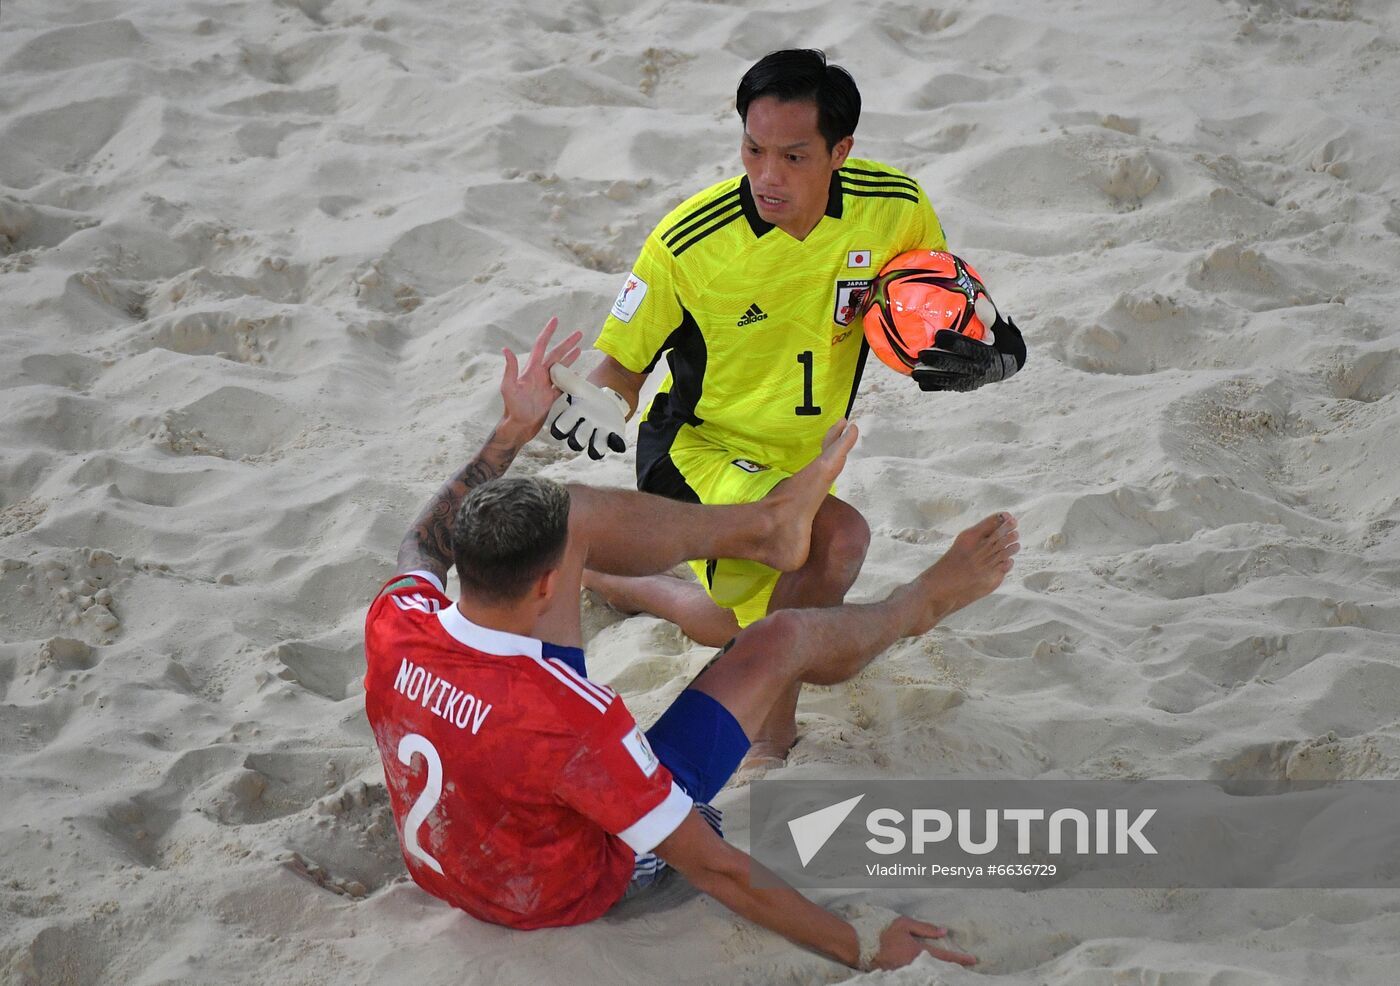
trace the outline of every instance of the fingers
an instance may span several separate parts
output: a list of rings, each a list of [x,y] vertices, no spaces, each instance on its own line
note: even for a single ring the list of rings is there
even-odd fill
[[[563,440],[563,434],[558,427],[561,420],[570,407],[570,400],[567,394],[560,393],[551,407],[546,417],[551,435],[559,440]]]
[[[508,348],[504,348],[503,353],[506,364],[506,368],[504,376],[505,380],[513,383],[518,379],[519,373],[519,366],[517,356]]]
[[[976,965],[978,960],[973,955],[935,947],[926,944],[923,949],[933,957],[942,961],[958,964],[965,967]]]
[[[843,446],[847,452],[852,447],[859,436],[859,427],[844,417],[831,426],[822,441],[821,446],[824,451],[836,446]]]
[[[997,350],[987,343],[975,340],[951,330],[938,330],[934,337],[935,348],[922,349],[919,353],[919,360],[912,370],[912,375],[924,391],[944,390],[962,392],[974,390],[986,383],[1002,379],[1006,375],[1000,368]]]
[[[949,931],[945,928],[903,916],[898,922],[900,930],[920,939],[937,939],[946,937]],[[922,950],[938,960],[957,964],[967,967],[977,964],[976,956],[938,947],[921,941],[917,943]]]
[[[575,331],[549,351],[548,355],[544,357],[543,367],[547,368],[557,363],[571,365],[577,359],[581,352],[578,345],[584,334],[580,331]]]
[[[539,367],[547,369],[557,363],[570,366],[576,361],[581,353],[578,345],[584,334],[580,331],[574,332],[546,352],[553,334],[558,327],[559,321],[557,317],[551,317],[536,338],[530,353],[527,371]]]
[[[849,422],[845,417],[836,422],[829,428],[822,441],[821,446],[824,449],[830,446],[845,430]]]
[[[558,325],[558,317],[551,317],[537,336],[530,354],[530,365],[537,365],[549,342],[551,337]]]
[[[557,418],[549,423],[549,431],[551,436],[558,441],[572,441],[573,428],[567,430],[560,428],[558,419]],[[577,428],[577,422],[573,427]]]
[[[961,376],[953,374],[937,373],[917,368],[913,376],[920,389],[927,392],[934,391],[955,391],[962,380]]]
[[[989,348],[986,344],[971,338],[957,331],[949,329],[940,329],[934,336],[934,349],[921,351],[919,358],[923,359],[923,353],[939,354],[941,351],[970,357],[975,359]]]
[[[977,389],[983,382],[982,376],[970,362],[949,354],[937,354],[932,350],[924,350],[938,365],[921,362],[912,369],[912,376],[922,391],[968,392]]]
[[[947,935],[947,929],[911,918],[907,918],[909,929],[912,934],[922,938],[941,938]]]

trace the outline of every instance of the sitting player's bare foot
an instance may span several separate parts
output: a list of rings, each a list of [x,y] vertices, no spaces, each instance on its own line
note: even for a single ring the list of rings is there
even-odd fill
[[[643,611],[637,606],[626,591],[626,586],[632,579],[600,572],[585,568],[581,575],[581,583],[582,587],[595,593],[608,605],[624,615],[631,616]]]
[[[1012,569],[1014,556],[1020,549],[1017,521],[1008,513],[998,513],[961,532],[947,552],[906,588],[921,602],[918,618],[911,632],[916,635],[929,631],[944,617],[993,592]]]
[[[731,785],[735,787],[741,787],[751,782],[762,778],[771,770],[786,766],[786,757],[775,755],[771,753],[755,753],[752,747],[740,763],[732,776]]]
[[[760,561],[780,571],[793,571],[803,566],[809,554],[811,525],[833,483],[844,467],[848,456],[858,437],[858,427],[844,418],[830,428],[823,440],[821,453],[808,465],[780,483],[760,502],[770,510],[774,527],[773,536],[767,539],[768,550]]]

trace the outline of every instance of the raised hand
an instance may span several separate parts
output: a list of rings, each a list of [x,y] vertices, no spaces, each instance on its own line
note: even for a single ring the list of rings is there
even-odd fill
[[[578,358],[581,333],[577,331],[550,350],[549,343],[559,321],[552,317],[537,336],[523,372],[516,355],[508,349],[503,350],[506,364],[500,388],[504,404],[503,416],[474,457],[444,483],[418,516],[400,544],[397,563],[399,572],[430,571],[441,581],[453,562],[452,526],[461,503],[471,490],[505,474],[517,454],[538,432],[557,393],[549,374],[556,365],[566,366]]]
[[[577,360],[582,333],[576,331],[552,348],[547,348],[558,325],[558,318],[551,318],[537,336],[522,372],[518,357],[509,349],[502,350],[507,364],[500,387],[504,405],[504,417],[532,437],[542,428],[560,391],[552,381],[551,372],[556,365],[567,367]]]

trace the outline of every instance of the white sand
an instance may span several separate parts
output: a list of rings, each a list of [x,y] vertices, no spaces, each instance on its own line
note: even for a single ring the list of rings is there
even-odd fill
[[[745,67],[772,47],[819,44],[854,71],[867,101],[856,150],[920,177],[950,234],[1027,333],[1031,362],[1014,381],[971,395],[928,396],[872,364],[858,406],[865,435],[842,486],[876,531],[857,599],[880,593],[925,565],[960,527],[999,507],[1019,514],[1027,550],[1006,587],[924,639],[899,646],[854,685],[809,694],[789,777],[839,772],[896,777],[1394,777],[1400,774],[1400,354],[1399,11],[1390,0],[897,3],[542,2],[496,5],[427,0],[243,3],[6,0],[0,13],[0,981],[19,984],[837,982],[852,976],[688,893],[590,927],[526,934],[480,925],[406,883],[360,697],[362,615],[413,512],[478,443],[495,412],[500,345],[525,346],[549,313],[593,334],[648,229],[678,199],[739,167],[732,90]],[[1099,892],[888,892],[881,901],[947,923],[984,962],[977,974],[929,963],[867,983],[1150,984],[1395,983],[1400,894],[1374,892]],[[710,655],[666,624],[590,610],[592,665],[648,720]],[[520,469],[627,485],[631,459],[578,464],[539,441]],[[734,836],[748,838],[743,790],[723,795]],[[282,866],[295,852],[335,894]]]

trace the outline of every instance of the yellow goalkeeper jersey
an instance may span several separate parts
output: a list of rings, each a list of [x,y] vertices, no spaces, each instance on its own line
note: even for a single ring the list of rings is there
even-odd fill
[[[829,425],[850,412],[868,352],[858,316],[860,303],[874,276],[889,259],[911,248],[947,249],[940,223],[919,184],[899,171],[873,161],[850,159],[832,176],[826,213],[805,240],[799,241],[759,217],[746,176],[727,179],[693,196],[665,217],[648,238],[605,323],[596,346],[633,372],[649,372],[664,354],[671,374],[645,415],[638,441],[639,487],[678,495],[651,472],[667,469],[667,452],[682,428],[741,459],[791,472],[812,460]]]

